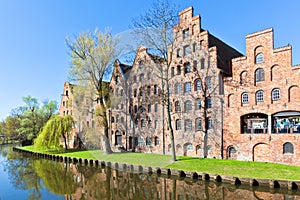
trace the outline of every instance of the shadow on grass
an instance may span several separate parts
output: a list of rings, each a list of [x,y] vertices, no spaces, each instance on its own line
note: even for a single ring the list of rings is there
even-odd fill
[[[193,157],[183,156],[178,156],[177,159],[177,161],[181,161],[194,160],[203,160],[204,158]]]

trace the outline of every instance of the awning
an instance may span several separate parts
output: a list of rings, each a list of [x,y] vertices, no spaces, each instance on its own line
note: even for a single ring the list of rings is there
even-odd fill
[[[272,116],[277,117],[281,117],[296,116],[300,116],[300,112],[296,111],[283,111],[285,112],[280,112]]]

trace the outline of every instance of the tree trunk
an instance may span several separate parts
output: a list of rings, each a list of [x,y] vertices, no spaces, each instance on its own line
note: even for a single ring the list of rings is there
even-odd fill
[[[174,135],[171,118],[170,107],[169,109],[170,105],[170,102],[168,96],[167,98],[167,111],[168,121],[168,125],[170,133],[171,146],[172,152],[172,161],[176,161],[177,159],[176,160],[175,144],[174,139]]]
[[[103,123],[104,132],[102,138],[102,142],[103,150],[105,154],[110,154],[114,152],[112,151],[109,139],[109,132],[108,123],[106,115],[106,112],[104,112],[103,122],[102,125]]]

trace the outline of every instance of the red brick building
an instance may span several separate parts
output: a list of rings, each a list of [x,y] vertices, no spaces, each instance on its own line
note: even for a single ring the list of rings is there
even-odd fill
[[[300,66],[292,66],[292,48],[290,45],[278,48],[274,48],[273,30],[272,28],[246,35],[246,55],[232,60],[232,77],[225,79],[225,91],[224,128],[224,151],[229,159],[247,160],[254,161],[266,161],[300,165],[300,79]]]

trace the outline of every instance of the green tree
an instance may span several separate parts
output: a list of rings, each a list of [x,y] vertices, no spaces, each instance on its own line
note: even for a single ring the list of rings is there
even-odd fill
[[[30,96],[25,96],[27,97],[23,97],[23,102],[24,100],[25,105],[17,110],[15,110],[16,116],[19,116],[18,117],[20,124],[20,128],[17,129],[17,133],[18,132],[20,137],[24,140],[32,140],[37,137],[42,128],[55,112],[57,109],[57,102],[55,101],[44,101],[43,105],[41,108],[37,99]]]
[[[38,136],[34,141],[34,147],[37,149],[45,149],[43,148],[50,149],[59,149],[60,145],[59,141],[61,137],[63,137],[65,145],[66,151],[67,149],[67,139],[69,136],[73,128],[73,120],[72,116],[68,115],[62,117],[57,115],[54,115],[51,119],[47,121],[47,122]]]
[[[95,92],[95,96],[93,99],[93,101],[98,103],[96,115],[100,126],[102,129],[102,145],[104,150],[107,154],[112,153],[111,147],[109,141],[108,128],[108,118],[107,111],[110,106],[110,103],[108,95],[108,85],[103,79],[111,70],[109,66],[117,56],[116,46],[117,44],[117,39],[112,36],[110,32],[107,31],[103,33],[96,29],[94,32],[90,32],[90,31],[82,33],[77,37],[73,40],[67,39],[66,42],[70,50],[72,64],[69,72],[72,79],[80,85],[89,86],[90,84]]]

